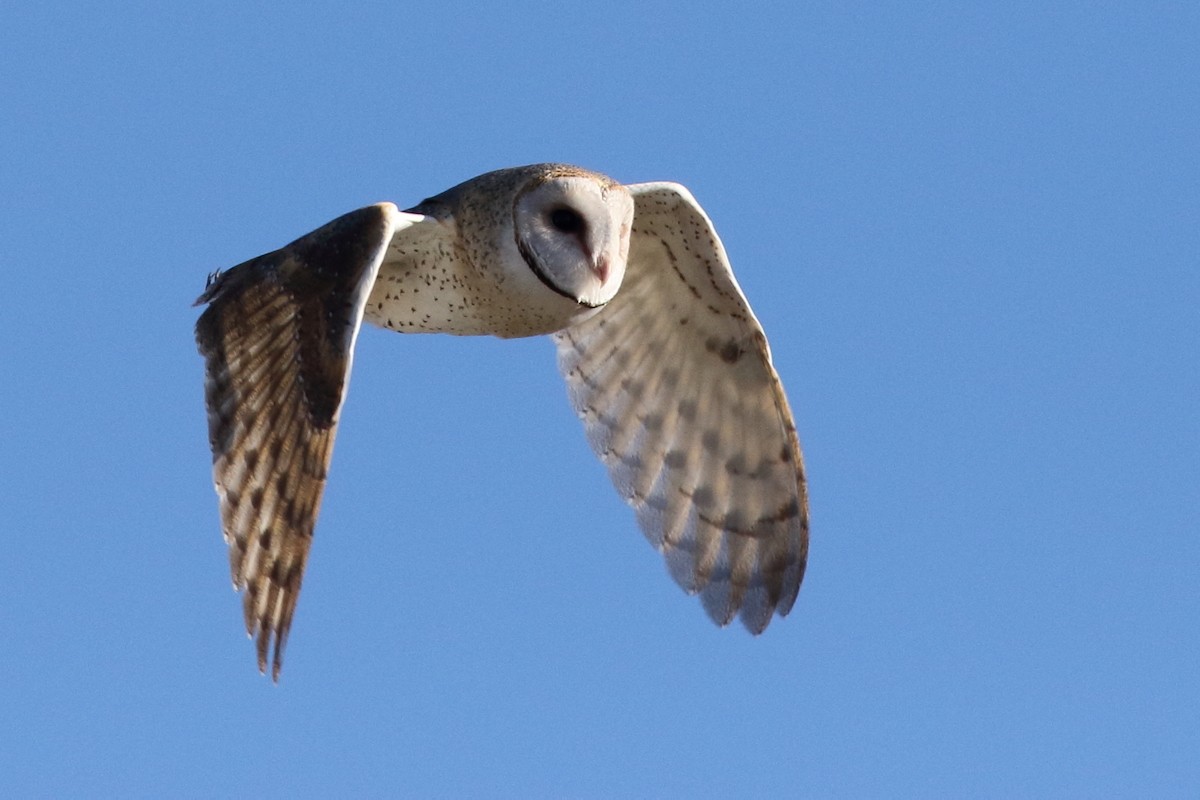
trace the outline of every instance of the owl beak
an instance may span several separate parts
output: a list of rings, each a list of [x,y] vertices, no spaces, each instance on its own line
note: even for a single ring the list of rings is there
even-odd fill
[[[592,269],[602,285],[607,282],[610,272],[611,259],[607,253],[603,252],[597,254],[592,263]]]

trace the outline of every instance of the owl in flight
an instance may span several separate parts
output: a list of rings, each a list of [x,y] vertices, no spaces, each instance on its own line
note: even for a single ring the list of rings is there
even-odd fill
[[[398,332],[517,337],[552,335],[569,397],[618,492],[633,507],[644,536],[665,556],[670,575],[689,593],[699,594],[709,617],[722,626],[737,616],[755,634],[793,607],[805,569],[808,544],[808,508],[803,465],[793,419],[763,332],[732,274],[725,251],[707,216],[684,186],[667,182],[621,185],[606,176],[568,165],[540,164],[485,173],[403,212],[387,202],[350,212],[282,248],[212,276],[197,304],[208,304],[195,329],[206,365],[205,392],[216,489],[235,589],[244,590],[244,624],[256,643],[259,668],[277,680],[321,501],[359,328],[364,320]]]

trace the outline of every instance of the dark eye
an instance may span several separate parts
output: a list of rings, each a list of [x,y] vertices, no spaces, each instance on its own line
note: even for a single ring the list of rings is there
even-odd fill
[[[549,220],[552,226],[559,232],[570,234],[582,232],[585,227],[585,223],[581,215],[573,209],[566,207],[557,207],[549,213]]]

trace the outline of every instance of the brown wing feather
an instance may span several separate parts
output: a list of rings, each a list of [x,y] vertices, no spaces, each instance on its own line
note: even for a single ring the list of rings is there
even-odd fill
[[[196,325],[197,344],[206,362],[205,392],[216,489],[234,586],[244,594],[246,632],[256,640],[259,670],[265,672],[273,639],[272,676],[277,681],[319,509],[363,307],[393,228],[394,207],[385,204],[353,211],[285,247],[213,276],[197,304],[209,304]]]

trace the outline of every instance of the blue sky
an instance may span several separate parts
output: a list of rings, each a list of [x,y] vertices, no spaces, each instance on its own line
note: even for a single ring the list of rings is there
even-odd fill
[[[1200,224],[1200,11],[1189,3],[785,3],[754,6],[640,3],[551,4],[514,2],[245,8],[238,4],[8,4],[0,14],[0,365],[0,499],[0,795],[660,797],[685,796],[1194,796],[1200,789],[1200,424]],[[672,583],[589,451],[556,372],[550,341],[457,340],[365,330],[281,685],[259,677],[230,584],[213,495],[192,304],[208,273],[274,248],[345,211],[380,199],[408,205],[487,169],[550,159],[579,163],[626,181],[675,180],[688,186],[713,218],[770,341],[796,415],[811,477],[813,535],[809,572],[794,611],[756,640],[739,629],[718,630]]]

